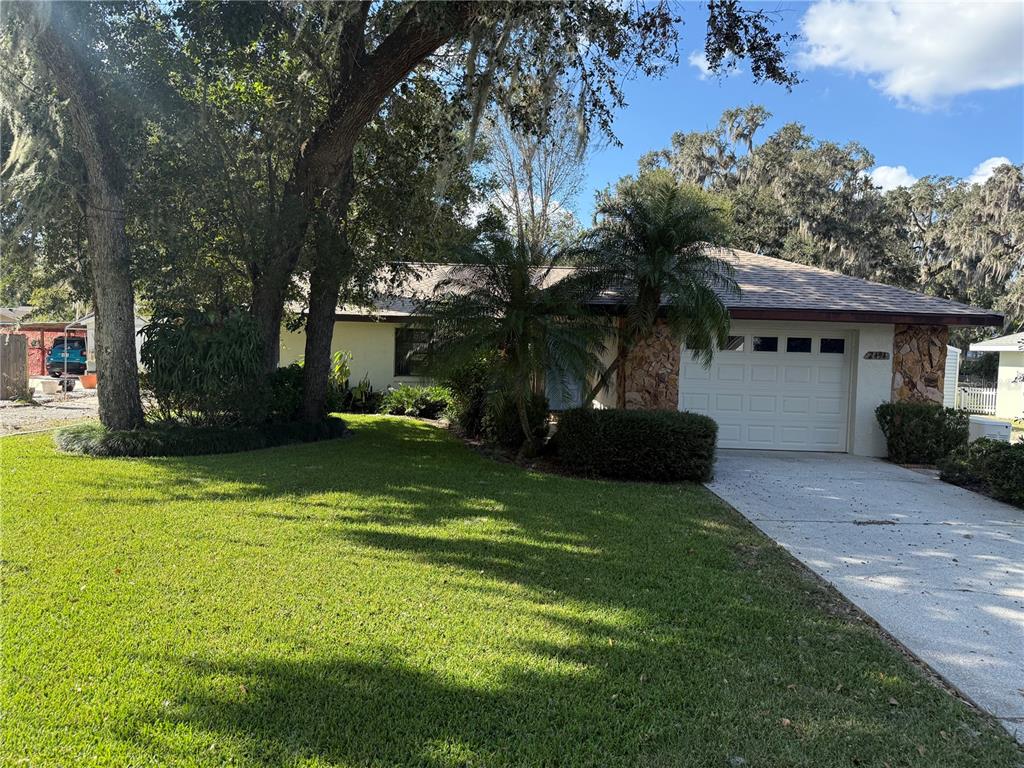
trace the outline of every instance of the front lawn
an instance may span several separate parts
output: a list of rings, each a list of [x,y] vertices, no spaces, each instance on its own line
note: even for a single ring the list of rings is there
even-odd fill
[[[942,766],[998,768],[1020,765],[1021,754],[1002,730],[933,684],[861,622],[821,609],[831,597],[794,567],[792,560],[701,487],[636,485],[533,474],[474,455],[449,435],[426,424],[384,417],[356,417],[348,439],[240,454],[186,459],[112,460],[58,455],[48,434],[2,439],[3,652],[0,764],[35,766],[314,766],[339,765],[506,766]]]

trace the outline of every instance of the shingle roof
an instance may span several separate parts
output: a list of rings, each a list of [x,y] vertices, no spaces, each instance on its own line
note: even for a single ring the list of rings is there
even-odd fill
[[[780,259],[733,249],[719,249],[717,254],[733,266],[741,294],[722,296],[732,316],[738,318],[786,320],[814,319],[838,321],[930,323],[945,325],[1002,325],[1002,316],[996,312]],[[398,294],[380,298],[371,309],[351,306],[338,307],[338,314],[350,317],[406,318],[414,314],[418,301],[431,295],[454,266],[445,264],[414,264],[409,266],[410,274]],[[595,306],[613,306],[621,302],[621,297],[611,290],[592,301]],[[550,280],[557,281],[572,273],[572,268],[554,268]]]

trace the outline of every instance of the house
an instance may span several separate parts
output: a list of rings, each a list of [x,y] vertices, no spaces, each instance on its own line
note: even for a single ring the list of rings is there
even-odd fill
[[[68,328],[69,323],[65,321],[32,321],[30,317],[34,307],[28,306],[0,308],[0,333],[24,336],[26,340],[27,376],[46,376],[46,357],[54,342],[58,337],[69,336],[83,336],[85,331]]]
[[[662,325],[651,340],[633,351],[610,392],[601,393],[600,405],[633,408],[676,408],[710,415],[719,424],[719,447],[779,450],[844,452],[881,457],[887,451],[873,411],[886,401],[915,400],[944,402],[948,335],[950,326],[1002,326],[1001,314],[776,258],[735,250],[721,250],[718,255],[732,263],[741,294],[724,297],[733,322],[728,341],[707,369],[671,339]],[[418,297],[429,295],[451,266],[421,265],[401,296],[380,300],[373,308],[338,307],[332,348],[351,350],[353,381],[366,377],[375,388],[423,380],[424,334],[412,327]],[[303,354],[304,338],[300,333],[282,332],[281,364],[297,360]],[[610,314],[611,325],[623,299],[613,291],[593,298],[593,308]],[[556,280],[572,270],[556,268],[549,279]]]
[[[970,350],[979,353],[991,352],[998,353],[999,357],[995,412],[996,418],[1015,419],[1024,419],[1024,331],[976,343],[970,345]]]

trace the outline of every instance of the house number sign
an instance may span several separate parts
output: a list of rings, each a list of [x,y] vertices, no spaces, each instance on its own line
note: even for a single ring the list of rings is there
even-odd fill
[[[886,360],[890,359],[890,353],[885,351],[867,351],[864,355],[864,360]]]

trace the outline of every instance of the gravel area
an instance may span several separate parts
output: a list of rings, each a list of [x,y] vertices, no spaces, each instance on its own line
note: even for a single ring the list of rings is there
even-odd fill
[[[0,400],[0,435],[6,435],[48,429],[74,422],[98,418],[98,401],[94,389],[53,395],[37,395],[32,403]]]

